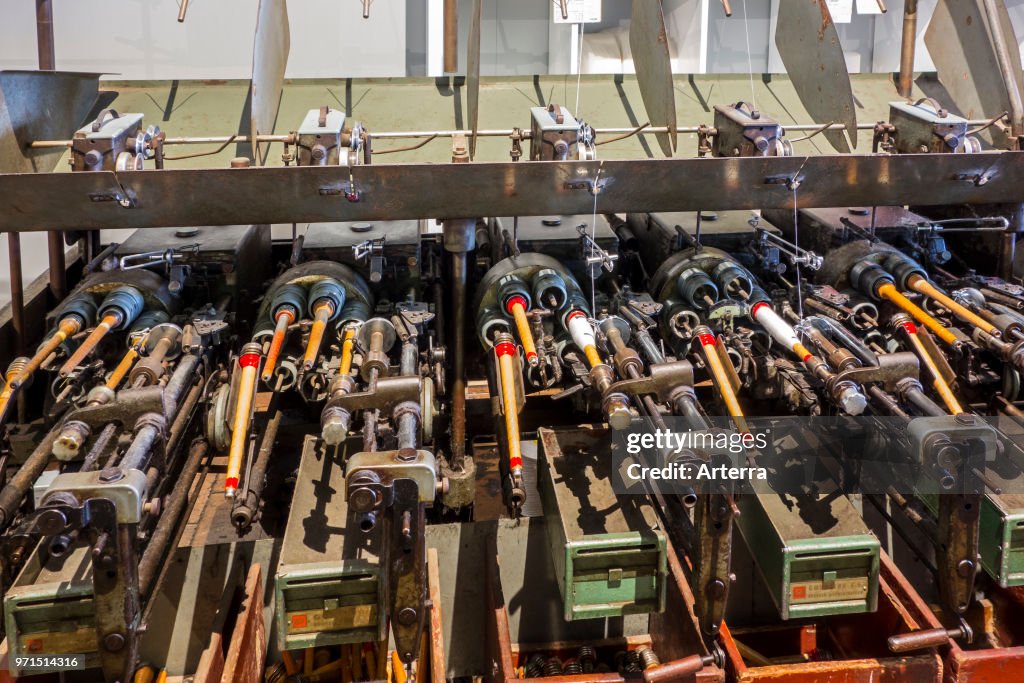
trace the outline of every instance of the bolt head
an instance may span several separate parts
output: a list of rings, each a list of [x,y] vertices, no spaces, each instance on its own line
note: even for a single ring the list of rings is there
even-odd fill
[[[125,637],[120,633],[110,633],[103,637],[103,645],[105,649],[111,652],[119,652],[125,645]]]
[[[841,395],[839,400],[840,406],[845,413],[855,416],[862,414],[867,407],[867,400],[861,393],[854,388],[851,387],[844,390]]]
[[[349,500],[350,505],[358,512],[366,512],[375,508],[378,502],[378,496],[375,490],[367,487],[362,487],[354,490],[350,493]]]
[[[397,618],[400,624],[407,626],[412,626],[416,621],[418,614],[414,608],[406,607],[399,611]]]
[[[67,527],[67,519],[62,511],[55,509],[51,509],[41,512],[36,521],[36,527],[43,535],[53,535],[62,531]]]
[[[327,445],[332,446],[338,445],[347,437],[350,424],[350,416],[334,415],[325,420],[322,427],[322,437]]]
[[[124,477],[124,473],[118,468],[110,467],[112,468],[106,468],[102,470],[99,476],[99,481],[106,483],[110,483],[118,481]]]

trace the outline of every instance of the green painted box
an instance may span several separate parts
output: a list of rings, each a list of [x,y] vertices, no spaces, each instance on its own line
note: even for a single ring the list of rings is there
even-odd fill
[[[602,428],[539,429],[538,440],[543,454],[538,459],[538,484],[543,504],[546,528],[554,567],[564,603],[565,621],[659,612],[665,610],[667,565],[665,535],[659,530],[656,512],[645,496],[617,496],[612,487],[611,474],[610,433]],[[524,444],[527,450],[537,447],[537,442]]]

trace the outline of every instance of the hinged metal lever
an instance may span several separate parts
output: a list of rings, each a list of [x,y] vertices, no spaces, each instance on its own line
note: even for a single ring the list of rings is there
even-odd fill
[[[180,260],[186,253],[198,254],[200,243],[180,247],[132,254],[121,257],[118,262],[119,269],[123,271],[149,267],[163,263],[171,266],[176,260]]]
[[[968,231],[972,232],[983,231],[1007,231],[1010,226],[1009,220],[1002,216],[954,218],[926,222],[918,226],[918,231],[955,232]]]
[[[385,243],[385,238],[377,238],[364,241],[352,246],[353,255],[356,260],[363,261],[372,257],[382,255]]]
[[[585,256],[586,262],[589,267],[599,266],[608,272],[612,272],[615,264],[618,258],[618,254],[611,254],[599,246],[597,242],[587,233],[587,228],[586,224],[579,224],[576,231],[581,235],[582,249]]]
[[[816,271],[822,267],[824,258],[811,250],[806,250],[763,228],[756,228],[758,237],[757,242],[759,247],[773,247],[778,249],[780,254],[793,266],[803,266],[809,270]]]

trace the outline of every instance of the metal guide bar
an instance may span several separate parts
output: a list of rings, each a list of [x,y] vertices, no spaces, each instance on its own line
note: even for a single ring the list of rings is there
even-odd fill
[[[787,208],[830,207],[1020,202],[1024,178],[1024,157],[1020,151],[976,154],[731,158],[569,162],[371,165],[352,167],[298,167],[110,172],[15,174],[0,175],[0,231],[20,231],[410,219],[592,213],[595,191],[600,212],[721,210]]]

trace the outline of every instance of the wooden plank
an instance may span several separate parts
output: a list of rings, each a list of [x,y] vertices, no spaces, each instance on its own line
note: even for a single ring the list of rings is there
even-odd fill
[[[249,570],[245,585],[245,599],[234,628],[229,646],[223,674],[221,678],[222,683],[262,683],[267,642],[263,614],[263,583],[260,564],[254,564]]]

